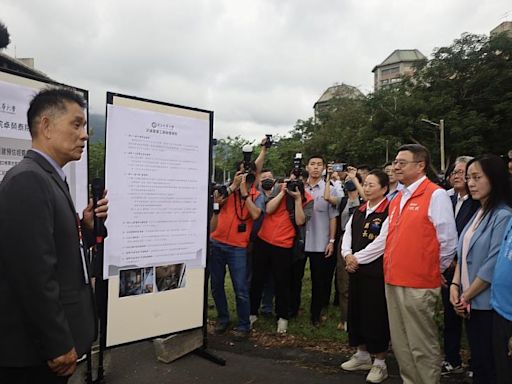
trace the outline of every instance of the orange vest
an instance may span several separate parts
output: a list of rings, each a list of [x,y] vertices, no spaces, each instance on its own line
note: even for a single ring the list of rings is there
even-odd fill
[[[242,248],[246,248],[249,242],[253,224],[253,221],[243,200],[239,199],[239,192],[237,191],[230,194],[221,209],[218,218],[218,222],[215,231],[211,233],[210,238],[219,242],[233,246]],[[252,186],[250,193],[253,203],[260,193]],[[238,232],[239,225],[245,222],[245,232]]]
[[[385,282],[392,285],[415,288],[436,288],[441,285],[440,270],[440,247],[435,228],[428,216],[428,210],[433,192],[441,188],[427,179],[421,183],[400,212],[400,204],[402,192],[390,203],[389,212],[389,227],[384,256],[384,270]]]
[[[295,229],[291,221],[289,212],[286,208],[286,195],[282,199],[277,209],[271,214],[265,215],[262,225],[258,234],[259,237],[266,242],[273,245],[284,248],[292,248],[295,235]],[[305,199],[303,202],[303,206],[313,199],[308,193],[305,193]]]

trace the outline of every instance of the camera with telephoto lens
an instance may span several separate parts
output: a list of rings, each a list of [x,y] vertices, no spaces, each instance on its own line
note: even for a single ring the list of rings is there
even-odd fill
[[[245,145],[242,149],[243,155],[243,159],[242,163],[244,168],[244,174],[246,178],[246,183],[249,184],[253,184],[255,180],[256,176],[256,168],[255,163],[251,160],[253,149],[254,148],[250,145]]]
[[[304,192],[304,186],[303,182],[301,178],[303,174],[302,163],[302,153],[297,153],[293,161],[293,168],[291,173],[297,178],[295,179],[286,181],[286,189],[294,192],[298,190],[303,194]]]

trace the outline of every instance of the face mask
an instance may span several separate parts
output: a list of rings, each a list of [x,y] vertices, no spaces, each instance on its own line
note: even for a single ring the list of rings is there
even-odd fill
[[[349,180],[345,182],[344,186],[347,192],[355,191],[357,189],[353,181],[351,180]]]
[[[274,180],[272,179],[266,179],[261,182],[262,189],[263,189],[267,191],[271,190],[274,184]]]

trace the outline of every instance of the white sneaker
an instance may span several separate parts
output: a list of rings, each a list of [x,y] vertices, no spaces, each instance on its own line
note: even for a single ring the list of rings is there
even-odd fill
[[[349,360],[341,364],[341,368],[348,371],[367,370],[373,369],[372,368],[373,364],[370,356],[369,355],[367,359],[362,359],[358,358],[355,354]]]
[[[259,318],[255,315],[250,315],[249,319],[250,321],[250,328],[252,329],[254,324],[258,319]]]
[[[372,383],[380,383],[387,379],[388,377],[387,367],[386,366],[378,365],[373,365],[369,373],[366,378],[366,381]]]
[[[277,333],[283,334],[287,332],[288,320],[281,318],[279,318],[277,322]]]

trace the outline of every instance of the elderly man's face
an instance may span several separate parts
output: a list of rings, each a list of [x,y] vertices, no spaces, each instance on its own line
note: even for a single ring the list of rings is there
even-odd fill
[[[454,189],[458,192],[464,191],[466,182],[465,183],[466,169],[466,163],[457,163],[454,169],[451,174],[451,183]]]
[[[83,152],[88,136],[86,129],[86,118],[83,110],[77,103],[71,102],[64,102],[66,108],[65,111],[55,111],[47,113],[41,117],[41,121],[39,135],[44,135],[47,147],[50,155],[59,165],[63,166],[71,161],[79,160]]]

